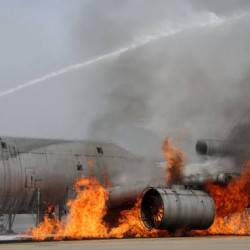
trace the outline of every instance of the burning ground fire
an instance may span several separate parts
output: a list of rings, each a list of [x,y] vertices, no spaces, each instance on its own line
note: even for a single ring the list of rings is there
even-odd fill
[[[112,227],[103,219],[108,211],[106,205],[109,195],[104,186],[99,183],[93,176],[83,176],[76,181],[75,187],[78,194],[76,200],[70,200],[67,205],[70,209],[66,221],[60,221],[54,218],[50,218],[49,214],[45,215],[44,221],[39,224],[38,227],[29,229],[27,235],[32,236],[33,239],[38,240],[55,239],[53,240],[72,239],[109,238],[144,237],[163,237],[169,235],[167,231],[153,229],[149,231],[145,228],[139,218],[138,213],[139,200],[132,208],[121,212],[117,227]],[[245,169],[240,178],[234,179],[226,186],[220,186],[212,184],[207,184],[206,189],[213,196],[216,206],[216,217],[214,223],[208,230],[202,231],[191,231],[187,235],[250,235],[250,214],[245,208],[249,205],[250,199],[250,159],[245,165]],[[182,151],[176,147],[172,146],[169,138],[167,138],[162,148],[167,161],[166,170],[166,179],[167,183],[181,183],[184,166],[184,155]]]
[[[210,192],[215,201],[216,209],[216,215],[215,220],[212,226],[208,230],[197,232],[196,230],[195,234],[199,234],[204,235],[208,234],[211,235],[250,235],[250,209],[246,210],[250,203],[250,159],[244,165],[245,171],[242,173],[240,178],[234,179],[226,186],[221,186],[210,183],[206,185],[206,190]]]
[[[61,222],[57,219],[52,219],[46,214],[44,218],[44,221],[39,224],[37,228],[29,230],[27,234],[32,236],[36,240],[45,240],[51,237],[56,240],[67,239],[100,238],[113,238],[136,237],[148,237],[167,236],[167,232],[158,231],[158,230],[147,231],[139,220],[138,217],[137,204],[131,209],[122,211],[119,221],[119,225],[117,227],[111,228],[103,221],[103,219],[107,212],[107,208],[105,204],[108,198],[108,194],[104,187],[93,177],[83,177],[77,181],[75,185],[78,195],[76,200],[69,201],[67,205],[70,206],[70,210],[67,221]]]

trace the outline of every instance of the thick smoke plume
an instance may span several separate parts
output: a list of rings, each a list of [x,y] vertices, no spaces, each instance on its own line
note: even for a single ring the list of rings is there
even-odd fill
[[[169,26],[178,24],[199,23],[209,15],[226,21],[220,25],[187,30],[174,36],[162,39],[129,53],[122,55],[116,63],[105,65],[101,68],[98,75],[91,79],[95,90],[102,93],[96,101],[101,104],[95,113],[88,130],[89,138],[104,139],[111,139],[117,141],[137,153],[153,155],[160,151],[161,140],[167,135],[177,137],[183,132],[187,135],[182,147],[187,153],[189,160],[194,160],[194,145],[197,138],[223,138],[225,132],[239,116],[240,112],[246,109],[249,96],[248,80],[249,60],[245,53],[249,45],[248,29],[250,20],[247,13],[228,13],[224,15],[210,11],[198,10],[187,5],[180,8],[186,13],[183,18],[166,15]]]
[[[47,80],[52,79],[61,75],[69,73],[69,72],[81,69],[91,65],[101,63],[113,58],[121,55],[127,52],[141,47],[153,42],[169,36],[174,35],[189,29],[196,28],[213,25],[217,25],[226,21],[218,18],[212,15],[209,19],[204,22],[199,22],[185,26],[185,25],[178,27],[173,28],[168,26],[160,28],[159,31],[138,39],[133,43],[132,43],[127,46],[106,54],[98,56],[92,59],[76,64],[74,64],[54,72],[52,72],[46,75],[41,77],[22,84],[10,89],[0,92],[0,97],[6,96],[21,90],[25,88],[30,87],[34,85],[40,84]]]

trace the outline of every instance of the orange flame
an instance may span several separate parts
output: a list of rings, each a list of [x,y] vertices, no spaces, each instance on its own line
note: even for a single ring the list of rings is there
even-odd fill
[[[206,190],[210,192],[215,201],[216,209],[216,215],[215,220],[213,224],[208,230],[201,232],[196,231],[195,234],[208,234],[217,235],[221,234],[228,235],[250,235],[250,211],[246,209],[250,202],[250,160],[245,164],[246,170],[242,173],[240,178],[233,179],[228,185],[224,187],[210,183],[206,186]]]
[[[31,228],[27,233],[37,240],[53,239],[57,240],[64,239],[105,238],[143,237],[153,237],[168,236],[167,231],[155,230],[148,231],[142,224],[138,215],[138,201],[132,209],[122,211],[119,221],[118,226],[111,228],[103,219],[107,212],[106,202],[108,199],[108,194],[105,188],[92,176],[88,177],[82,176],[82,178],[77,180],[75,185],[78,195],[76,199],[69,201],[67,205],[71,207],[66,221],[60,221],[55,218],[50,218],[49,214],[46,214],[43,221],[34,229]],[[212,184],[211,183],[206,186],[206,190],[210,192],[214,199],[216,204],[216,217],[214,223],[208,230],[202,231],[193,231],[189,234],[197,235],[216,234],[229,234],[250,235],[250,212],[244,209],[250,204],[250,160],[246,164],[246,171],[242,173],[241,177],[233,180],[225,187]],[[162,147],[167,160],[166,175],[168,183],[180,183],[182,180],[182,174],[184,170],[184,162],[183,164],[184,155],[181,150],[171,145],[168,137]],[[52,211],[50,206],[48,211]]]
[[[108,172],[109,174],[108,168],[106,165],[104,168],[104,174],[103,172],[104,180],[104,187],[106,187],[111,188],[112,186],[108,179]]]
[[[171,138],[167,137],[162,147],[163,152],[167,162],[166,168],[164,170],[166,174],[166,181],[169,185],[174,184],[182,184],[183,172],[185,168],[184,163],[184,154],[180,149],[176,147],[171,144]]]
[[[142,224],[142,223],[139,219],[138,213],[139,199],[132,209],[122,211],[121,216],[119,220],[119,226],[115,228],[112,229],[110,233],[111,237],[115,238],[134,237],[159,237],[168,236],[168,235],[167,231],[158,230],[154,229],[150,231],[145,228]]]
[[[29,235],[33,235],[34,237],[34,239],[45,240],[49,237],[47,236],[50,235],[54,234],[59,230],[60,226],[60,221],[54,218],[55,214],[53,210],[54,210],[54,206],[48,203],[49,204],[44,203],[47,207],[45,211],[44,220],[44,221],[39,224],[37,228],[29,228],[26,234]]]
[[[94,166],[92,158],[91,157],[88,161],[89,168],[92,169]]]
[[[69,201],[67,205],[71,207],[70,208],[67,221],[61,222],[57,219],[51,219],[45,214],[44,221],[39,224],[37,228],[28,230],[27,234],[32,236],[33,239],[38,240],[52,239],[59,240],[67,238],[70,239],[97,238],[113,238],[136,237],[148,237],[167,236],[167,232],[155,230],[149,231],[141,224],[138,214],[138,203],[131,209],[122,211],[118,227],[112,228],[110,229],[108,225],[106,225],[103,219],[107,211],[106,202],[108,198],[108,194],[104,187],[93,177],[83,177],[77,181],[75,186],[78,194],[77,199]]]

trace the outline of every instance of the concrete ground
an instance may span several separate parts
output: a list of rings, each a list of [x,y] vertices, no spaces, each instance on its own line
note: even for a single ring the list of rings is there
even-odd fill
[[[250,237],[246,236],[242,237],[193,237],[171,238],[158,238],[136,239],[93,240],[71,241],[38,242],[14,243],[6,243],[0,244],[0,249],[3,250],[27,250],[36,250],[36,249],[40,250],[44,248],[50,249],[71,250],[97,249],[100,250],[127,249],[156,250],[160,249],[169,250],[185,250],[197,250],[195,249],[210,250],[215,249],[221,250],[225,249],[226,250],[250,250]]]

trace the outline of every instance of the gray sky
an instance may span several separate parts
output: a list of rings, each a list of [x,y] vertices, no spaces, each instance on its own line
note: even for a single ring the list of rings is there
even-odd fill
[[[157,152],[166,136],[181,137],[184,132],[186,136],[183,146],[188,155],[194,154],[193,145],[196,139],[203,137],[217,138],[222,137],[230,126],[249,105],[250,91],[249,69],[250,63],[249,51],[250,47],[250,1],[230,0],[213,1],[189,0],[178,1],[154,0],[52,0],[0,0],[0,19],[0,92],[68,66],[91,59],[127,46],[149,35],[157,34],[164,29],[176,29],[182,27],[183,31],[122,54],[111,59],[71,72],[0,98],[1,135],[67,138],[104,140],[111,140],[137,153],[146,154]],[[207,22],[212,18],[225,20],[219,25],[197,27],[198,23]],[[186,26],[195,27],[185,30]]]

